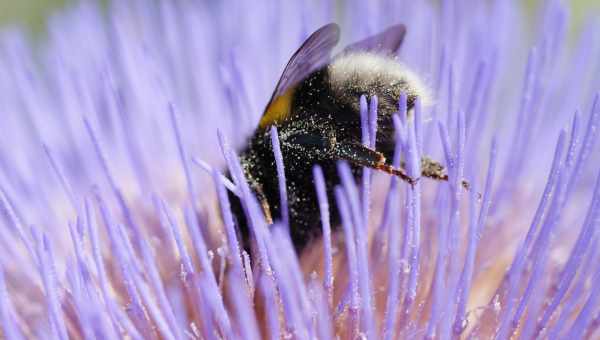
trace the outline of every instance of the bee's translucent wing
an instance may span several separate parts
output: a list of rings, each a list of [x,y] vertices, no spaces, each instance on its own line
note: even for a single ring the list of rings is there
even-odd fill
[[[391,55],[397,53],[403,42],[406,32],[406,28],[402,23],[388,28],[382,32],[359,41],[348,46],[344,49],[342,53],[358,51],[365,51]]]
[[[274,99],[283,94],[291,87],[304,79],[313,72],[329,62],[331,52],[339,40],[340,31],[338,25],[334,23],[330,23],[320,28],[311,35],[293,55],[286,66],[270,100],[269,106]]]
[[[320,28],[311,35],[294,54],[286,66],[258,125],[263,129],[276,122],[284,119],[290,114],[292,97],[290,89],[306,78],[312,73],[327,64],[330,60],[332,50],[339,41],[339,28],[337,24],[331,23]]]

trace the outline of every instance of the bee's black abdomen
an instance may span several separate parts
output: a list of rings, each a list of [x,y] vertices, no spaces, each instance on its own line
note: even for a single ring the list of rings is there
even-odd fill
[[[316,194],[311,174],[304,171],[304,167],[311,169],[307,166],[299,167],[292,165],[286,166],[286,170],[289,212],[289,224],[290,236],[295,249],[299,253],[313,240],[321,235],[321,222]],[[245,166],[263,174],[258,180],[254,178],[250,180],[261,186],[264,195],[267,199],[271,215],[275,221],[280,220],[281,214],[277,174],[274,163],[270,163],[268,168],[253,163],[257,159],[244,154],[241,161]],[[245,251],[250,253],[253,235],[240,200],[236,195],[230,192],[231,209],[235,217],[239,233],[240,242]],[[335,174],[335,165],[322,164],[324,170],[327,175]],[[332,225],[336,225],[338,220],[337,211],[333,206],[331,215]],[[334,185],[330,184],[328,188]]]
[[[321,69],[299,84],[292,99],[292,111],[286,120],[278,123],[279,135],[284,164],[288,197],[290,232],[291,239],[297,251],[301,252],[310,241],[321,234],[321,224],[317,199],[312,176],[312,169],[316,164],[320,164],[331,183],[337,182],[336,162],[327,155],[329,141],[327,136],[342,133],[331,123],[337,119],[336,106],[327,86],[327,69]],[[266,199],[271,215],[276,222],[281,217],[278,176],[269,131],[259,129],[251,138],[246,149],[241,154],[241,161],[244,172],[254,193]],[[242,244],[248,252],[251,247],[252,233],[239,198],[230,193],[231,206],[237,222]],[[317,112],[329,112],[332,114],[322,115]],[[334,211],[331,219],[338,220]]]

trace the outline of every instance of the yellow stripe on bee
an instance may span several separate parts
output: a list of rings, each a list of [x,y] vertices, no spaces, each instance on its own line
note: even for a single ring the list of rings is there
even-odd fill
[[[266,109],[259,123],[260,128],[265,128],[276,123],[281,121],[287,118],[291,111],[291,106],[294,89],[290,88],[283,94],[274,99]]]

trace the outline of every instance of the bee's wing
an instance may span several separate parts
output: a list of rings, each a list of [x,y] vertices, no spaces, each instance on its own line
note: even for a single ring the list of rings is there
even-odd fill
[[[398,24],[388,28],[382,32],[366,38],[365,39],[352,44],[346,47],[342,52],[343,53],[358,51],[365,51],[391,55],[396,53],[402,45],[406,32],[406,27],[402,24]]]
[[[312,73],[324,65],[329,62],[331,52],[339,40],[340,31],[338,25],[333,22],[322,27],[313,33],[292,56],[285,68],[274,91],[268,106],[272,103],[274,99],[283,94],[291,87],[304,79]]]

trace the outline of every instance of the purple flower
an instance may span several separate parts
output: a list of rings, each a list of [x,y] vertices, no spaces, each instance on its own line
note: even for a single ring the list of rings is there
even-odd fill
[[[600,44],[597,25],[591,21],[577,34],[569,34],[568,10],[557,1],[549,1],[531,16],[515,1],[471,1],[413,2],[382,1],[314,2],[113,2],[107,13],[87,2],[52,18],[42,43],[34,43],[20,30],[4,31],[0,38],[0,211],[0,245],[0,326],[6,339],[221,339],[440,338],[596,338],[600,321],[600,154],[596,141],[600,122]],[[399,99],[401,109],[395,120],[398,145],[396,163],[403,159],[408,174],[419,174],[421,155],[444,161],[449,182],[418,181],[414,188],[384,174],[369,171],[358,185],[343,162],[339,168],[342,185],[336,189],[336,202],[327,202],[322,171],[316,167],[314,173],[325,237],[313,243],[298,257],[286,231],[287,214],[267,226],[235,155],[254,129],[286,59],[314,29],[329,21],[341,22],[343,41],[352,42],[399,22],[409,29],[398,59],[425,79],[432,91],[433,104],[416,106],[413,118],[407,118],[405,97]],[[241,251],[226,190],[236,192],[248,208],[258,245],[256,257]],[[377,100],[363,101],[365,131],[373,135]],[[343,225],[330,225],[327,216],[337,206]],[[461,189],[462,177],[472,185],[469,191]],[[228,167],[237,184],[223,177]],[[286,167],[278,164],[281,177]]]

